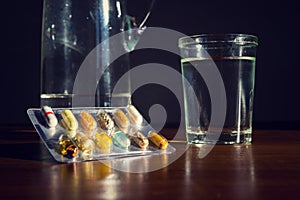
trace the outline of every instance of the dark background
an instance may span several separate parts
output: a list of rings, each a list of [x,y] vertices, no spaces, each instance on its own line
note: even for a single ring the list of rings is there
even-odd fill
[[[254,115],[254,128],[276,128],[299,129],[300,125],[299,71],[299,39],[300,35],[299,26],[299,8],[296,4],[297,1],[273,1],[269,2],[258,0],[247,1],[243,0],[229,0],[225,1],[217,0],[186,0],[182,1],[166,0],[157,0],[147,26],[161,27],[176,30],[188,35],[203,33],[245,33],[257,35],[259,39],[257,58]],[[31,124],[25,111],[32,107],[39,107],[40,69],[40,41],[42,10],[42,0],[25,1],[17,0],[3,3],[1,7],[1,48],[1,107],[0,124]],[[144,114],[151,103],[160,103],[167,106],[166,110],[170,110],[172,114],[168,118],[168,124],[174,124],[178,119],[178,112],[176,115],[176,101],[170,100],[172,96],[166,88],[158,87],[155,92],[149,85],[139,89],[133,97]],[[128,0],[130,13],[139,17],[145,12],[142,8],[146,5],[144,0]],[[149,97],[154,96],[153,100],[143,104],[141,98]],[[171,62],[174,68],[179,69],[179,59]],[[173,57],[167,54],[164,59]],[[137,63],[141,61],[132,61]]]

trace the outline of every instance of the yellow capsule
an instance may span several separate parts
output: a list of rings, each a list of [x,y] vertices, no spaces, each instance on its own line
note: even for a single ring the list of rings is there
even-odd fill
[[[168,142],[165,138],[161,136],[158,133],[154,132],[150,132],[148,137],[150,141],[154,143],[157,146],[162,149],[166,149],[168,146]]]
[[[61,113],[62,117],[62,121],[61,121],[65,129],[69,130],[70,131],[75,131],[78,127],[78,123],[75,117],[71,111],[67,109],[68,110],[65,110]]]
[[[104,132],[99,132],[94,135],[94,139],[96,144],[98,148],[105,151],[109,150],[112,144],[112,140],[111,137],[110,137]]]

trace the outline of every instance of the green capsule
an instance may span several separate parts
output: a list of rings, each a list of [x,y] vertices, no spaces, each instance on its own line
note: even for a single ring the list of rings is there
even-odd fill
[[[113,135],[113,141],[114,145],[115,145],[121,148],[128,148],[130,145],[130,140],[123,132],[119,131],[114,134]]]

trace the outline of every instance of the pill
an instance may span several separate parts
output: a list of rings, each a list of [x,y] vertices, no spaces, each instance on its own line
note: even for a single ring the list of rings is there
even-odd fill
[[[85,135],[82,133],[77,133],[75,137],[73,139],[74,143],[78,146],[79,150],[84,151],[88,151],[93,150],[94,146],[94,142]]]
[[[87,112],[86,111],[82,111],[80,114],[80,118],[79,122],[85,132],[89,133],[93,132],[93,130],[97,127],[97,123],[93,116]]]
[[[66,146],[65,151],[66,151],[66,155],[65,156],[69,158],[73,158],[77,156],[78,155],[78,151],[77,147],[73,144],[69,144],[71,145]]]
[[[94,142],[85,135],[82,133],[77,133],[77,134],[73,139],[73,140],[76,146],[77,144],[78,149],[82,151],[82,153],[81,155],[84,160],[87,160],[92,159],[93,155],[93,151],[95,146]]]
[[[103,132],[99,132],[94,135],[94,139],[97,147],[102,150],[105,151],[109,150],[111,147],[112,143],[112,139],[111,137],[106,134],[108,133]]]
[[[119,131],[116,132],[112,135],[113,139],[113,141],[114,145],[115,145],[121,148],[128,148],[130,145],[130,140],[123,132]]]
[[[71,159],[72,158],[76,157],[78,154],[78,149],[74,144],[67,136],[63,135],[62,135],[61,139],[59,141],[59,145],[58,152],[62,155],[66,157]]]
[[[168,146],[168,141],[163,137],[157,133],[155,132],[150,132],[148,137],[151,142],[152,142],[157,146],[162,149],[166,149]]]
[[[141,114],[139,112],[133,105],[129,105],[127,108],[129,118],[132,124],[136,126],[141,126],[142,122],[143,122],[143,118]]]
[[[149,142],[148,138],[144,136],[141,132],[138,131],[128,137],[130,138],[130,139],[141,148],[144,149],[148,147],[149,143]]]
[[[114,128],[114,121],[112,120],[110,116],[105,110],[101,109],[100,109],[97,114],[97,117],[101,128],[105,130],[110,130]]]
[[[61,113],[62,118],[61,123],[62,121],[62,124],[66,130],[71,131],[76,131],[76,130],[78,127],[78,123],[75,117],[71,111],[67,109],[65,110]]]
[[[43,106],[42,109],[42,111],[46,120],[48,126],[51,128],[55,127],[58,123],[58,121],[51,107],[47,106]]]
[[[115,122],[121,131],[125,132],[126,133],[128,128],[130,124],[130,123],[127,117],[124,112],[120,109],[117,109],[114,113],[114,118]]]

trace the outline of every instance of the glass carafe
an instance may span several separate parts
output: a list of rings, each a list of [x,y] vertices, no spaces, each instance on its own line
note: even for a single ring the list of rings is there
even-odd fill
[[[110,64],[98,81],[92,79],[98,78],[88,75],[86,78],[88,85],[90,80],[94,81],[97,85],[97,89],[93,92],[95,100],[95,105],[90,105],[81,101],[83,105],[75,105],[78,106],[111,106],[112,91],[114,86],[118,80],[124,73],[128,72],[130,67],[129,60],[129,54],[126,53],[116,60],[111,60],[110,53],[115,48],[121,48],[125,52],[132,51],[144,29],[142,25],[137,26],[134,19],[127,14],[126,4],[126,0],[87,0],[83,1],[71,0],[44,0],[43,13],[42,41],[41,68],[41,106],[46,105],[53,107],[72,107],[72,100],[74,97],[73,86],[79,69],[89,53],[98,45],[104,41],[115,35],[127,31],[123,38],[117,45],[102,45],[101,49],[97,50],[97,54],[101,60],[94,61],[95,69],[103,67],[103,65]],[[114,95],[117,99],[114,106],[125,106],[130,103],[130,81],[128,77],[128,80],[119,93]],[[86,98],[84,94],[80,94],[82,99]],[[146,16],[149,16],[150,10]]]

